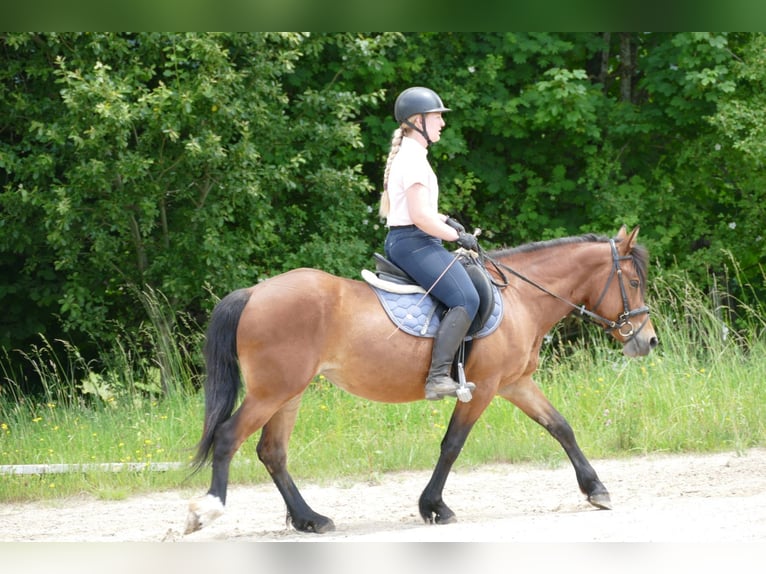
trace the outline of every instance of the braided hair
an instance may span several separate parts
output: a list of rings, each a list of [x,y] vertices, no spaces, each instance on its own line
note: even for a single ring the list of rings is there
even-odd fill
[[[393,132],[390,151],[388,157],[384,173],[383,190],[381,197],[381,201],[379,209],[379,214],[381,218],[386,218],[390,208],[390,201],[388,193],[388,180],[392,162],[399,150],[404,134],[404,129],[400,126]]]

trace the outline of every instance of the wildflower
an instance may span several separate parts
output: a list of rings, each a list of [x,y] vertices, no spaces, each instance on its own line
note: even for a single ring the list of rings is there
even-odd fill
[[[40,423],[38,422],[42,421],[42,417],[36,417],[32,419],[33,424],[34,423]]]

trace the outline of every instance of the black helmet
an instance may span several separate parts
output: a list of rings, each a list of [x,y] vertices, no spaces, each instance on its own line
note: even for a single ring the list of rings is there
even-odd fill
[[[445,107],[441,99],[437,93],[430,89],[425,87],[410,87],[399,94],[396,100],[394,108],[394,115],[398,124],[402,124],[410,117],[416,114],[422,114],[434,112],[446,112],[451,110]]]

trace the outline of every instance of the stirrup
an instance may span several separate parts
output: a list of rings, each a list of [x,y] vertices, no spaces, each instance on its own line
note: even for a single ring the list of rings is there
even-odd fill
[[[459,386],[455,394],[458,399],[462,402],[469,402],[472,398],[472,392],[476,387],[474,383],[466,381],[464,370],[462,362],[458,362],[457,369],[458,367]]]
[[[440,400],[447,396],[455,396],[462,402],[469,402],[472,398],[472,392],[477,387],[474,383],[466,381],[464,370],[462,363],[457,364],[459,382],[456,382],[449,377],[443,377],[440,382],[432,381],[426,383],[425,392],[425,396],[426,400]],[[449,388],[435,389],[439,385],[449,386]]]

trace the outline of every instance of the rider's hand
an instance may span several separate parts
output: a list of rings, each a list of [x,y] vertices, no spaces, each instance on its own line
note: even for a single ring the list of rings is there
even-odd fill
[[[445,223],[454,229],[459,233],[465,232],[465,229],[463,225],[459,222],[451,217],[447,217],[445,221]]]
[[[458,235],[457,244],[461,247],[465,249],[474,251],[478,253],[479,250],[477,238],[473,235],[465,232],[466,231],[460,232],[459,230]]]

